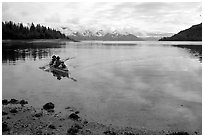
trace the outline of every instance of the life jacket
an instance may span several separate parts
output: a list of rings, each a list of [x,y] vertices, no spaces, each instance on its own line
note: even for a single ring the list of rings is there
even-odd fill
[[[54,63],[54,67],[58,67],[61,63],[61,61],[60,60],[56,60]]]
[[[65,64],[61,64],[62,69],[63,68],[66,68],[66,65]]]
[[[49,64],[49,65],[53,65],[56,60],[57,59],[52,59],[50,63]]]

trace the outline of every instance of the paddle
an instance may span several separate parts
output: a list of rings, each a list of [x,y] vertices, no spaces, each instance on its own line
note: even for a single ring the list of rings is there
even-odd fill
[[[61,60],[64,61],[65,63],[65,61],[76,58],[77,57],[68,57],[68,58]]]
[[[74,58],[76,57],[68,57],[68,58],[61,60],[65,62],[66,61]],[[50,65],[48,64],[45,65],[41,67],[38,68],[43,69],[44,69],[48,66]]]
[[[43,69],[44,69],[50,64],[47,64],[41,67],[38,68]]]

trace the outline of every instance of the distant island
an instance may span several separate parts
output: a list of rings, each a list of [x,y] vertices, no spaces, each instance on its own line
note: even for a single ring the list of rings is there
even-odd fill
[[[11,21],[7,22],[2,22],[2,38],[3,40],[12,39],[18,40],[19,39],[53,39],[66,39],[71,41],[75,41],[71,39],[64,34],[61,33],[61,32],[54,29],[52,29],[48,27],[43,26],[39,24],[36,25],[36,26],[32,23],[30,26],[30,27],[25,26],[21,23],[19,23],[17,24]]]
[[[185,30],[183,30],[176,34],[170,37],[164,37],[159,40],[160,41],[202,41],[202,23],[196,25],[194,25],[191,27]]]

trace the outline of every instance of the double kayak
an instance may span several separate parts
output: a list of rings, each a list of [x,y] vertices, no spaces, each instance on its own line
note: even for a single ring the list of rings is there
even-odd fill
[[[70,72],[68,68],[67,67],[65,68],[61,68],[57,67],[57,68],[51,65],[47,65],[47,68],[41,67],[39,68],[42,69],[47,72],[51,72],[55,78],[56,76],[58,80],[61,80],[62,77],[66,77],[74,81],[75,82],[78,80],[74,79],[76,78],[70,77]]]
[[[55,67],[51,65],[48,67],[50,67],[50,71],[61,73],[65,73],[66,74],[67,73],[68,75],[69,71],[67,67],[65,68],[61,68]]]
[[[75,82],[78,80],[74,79],[76,78],[70,77],[70,73],[67,67],[65,68],[56,68],[52,66],[51,65],[49,69],[53,74],[53,76],[57,77],[58,81],[59,79],[60,81],[61,77],[65,77],[69,78]]]

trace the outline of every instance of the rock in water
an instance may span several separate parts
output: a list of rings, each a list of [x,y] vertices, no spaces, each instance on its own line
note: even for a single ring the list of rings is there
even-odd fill
[[[14,99],[12,99],[8,102],[12,104],[17,104],[18,102],[18,100]]]
[[[6,99],[4,99],[3,101],[2,99],[2,104],[5,105],[6,105],[10,102]]]
[[[28,104],[28,102],[24,100],[21,100],[19,103],[23,106],[26,104]]]
[[[70,114],[69,118],[74,120],[78,120],[80,118],[77,114],[73,113],[71,114]]]
[[[51,102],[47,103],[43,106],[43,109],[48,110],[54,109],[54,104]]]

